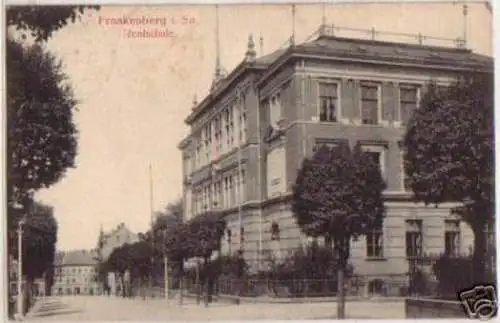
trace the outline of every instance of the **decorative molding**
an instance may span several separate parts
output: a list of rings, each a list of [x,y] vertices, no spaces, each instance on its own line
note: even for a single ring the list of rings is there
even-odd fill
[[[363,71],[361,67],[359,70],[348,70],[330,69],[311,67],[307,67],[307,73],[316,78],[320,77],[345,79],[347,75],[347,80],[352,81],[355,83],[359,83],[363,81],[379,83],[382,82],[404,83],[417,84],[426,84],[433,78],[424,74],[390,73],[384,73],[367,71]],[[455,78],[451,77],[438,77],[437,81],[446,84],[452,83]]]
[[[401,122],[402,121],[393,121],[393,126],[397,128],[403,128],[403,126]]]
[[[376,146],[383,147],[386,149],[390,148],[389,147],[389,143],[387,141],[371,140],[359,140],[356,142],[362,146]]]

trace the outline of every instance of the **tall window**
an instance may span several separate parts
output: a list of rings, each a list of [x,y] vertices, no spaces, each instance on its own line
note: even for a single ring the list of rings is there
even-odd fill
[[[243,143],[246,141],[247,131],[246,111],[246,108],[243,101],[240,106],[241,110],[239,116],[239,128],[240,142]]]
[[[406,124],[414,111],[416,110],[418,103],[418,94],[419,88],[416,86],[404,85],[399,88],[400,94],[400,120],[402,124]]]
[[[228,143],[229,149],[233,148],[235,143],[235,130],[234,126],[235,112],[234,106],[233,105],[229,107],[229,134]]]
[[[385,160],[385,147],[381,146],[373,145],[375,146],[362,146],[362,149],[367,156],[375,163],[379,165],[382,176],[382,177],[385,181],[386,177]]]
[[[217,203],[219,207],[223,206],[222,197],[222,184],[221,180],[219,180],[216,182],[217,186]]]
[[[270,124],[274,126],[276,125],[281,118],[281,98],[279,92],[271,97],[269,101],[270,119]]]
[[[213,184],[213,201],[212,205],[215,207],[219,207],[220,205],[220,200],[219,187],[220,183],[219,181],[215,181]]]
[[[198,167],[200,165],[201,161],[201,140],[198,140],[196,147],[196,166]]]
[[[230,109],[225,109],[223,113],[224,119],[224,140],[225,138],[224,147],[223,153],[228,151],[230,148],[230,121],[231,123],[230,116],[231,116],[229,110]]]
[[[240,184],[240,193],[239,191],[241,202],[245,202],[246,200],[245,182],[245,179],[246,173],[244,169],[241,169]]]
[[[215,158],[218,158],[220,156],[221,152],[221,142],[222,140],[221,135],[222,137],[221,128],[221,121],[220,116],[216,116],[214,120],[214,132],[215,148],[214,155],[215,153]]]
[[[319,103],[320,113],[319,117],[320,121],[325,122],[337,122],[337,118],[338,90],[338,85],[335,83],[319,83]]]
[[[422,240],[422,220],[406,220],[406,257],[415,257],[422,256],[423,251]]]
[[[367,257],[370,258],[382,258],[383,256],[383,232],[382,227],[378,227],[366,235],[367,253]]]
[[[224,185],[223,201],[223,205],[226,209],[228,206],[228,177],[225,177],[224,180]]]
[[[228,202],[228,207],[232,207],[234,204],[234,190],[233,179],[232,175],[229,175],[228,180],[228,193],[229,197]]]
[[[211,153],[212,138],[211,137],[211,124],[209,123],[204,129],[204,140],[205,148],[204,146],[205,156],[205,163],[207,163],[210,161]]]
[[[460,221],[456,220],[445,220],[445,255],[450,256],[458,256],[460,253]]]
[[[361,119],[363,124],[368,124],[375,125],[379,123],[379,86],[375,84],[363,84],[361,87]]]

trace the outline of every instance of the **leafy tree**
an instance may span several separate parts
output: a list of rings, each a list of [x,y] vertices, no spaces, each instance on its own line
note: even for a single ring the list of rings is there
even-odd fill
[[[80,20],[86,9],[100,10],[100,6],[69,5],[61,6],[8,6],[6,9],[6,24],[13,27],[24,35],[28,34],[33,37],[36,41],[45,41],[49,38],[57,31],[69,24]]]
[[[55,57],[37,44],[27,48],[8,38],[7,45],[7,82],[9,86],[7,94],[7,151],[9,158],[7,165],[8,195],[9,205],[21,204],[26,205],[30,200],[33,193],[42,188],[46,188],[59,181],[68,167],[73,167],[77,144],[77,132],[72,117],[76,102],[73,98],[71,88],[65,83],[66,77],[61,69],[61,63],[56,61]]]
[[[105,267],[111,272],[116,273],[120,279],[122,286],[125,286],[125,282],[124,277],[126,272],[131,266],[131,256],[130,258],[131,253],[130,248],[131,250],[131,245],[126,243],[119,247],[114,249],[109,256],[105,263]],[[125,296],[124,292],[122,295]]]
[[[222,218],[218,212],[208,212],[193,218],[187,223],[188,227],[188,236],[191,241],[194,248],[192,251],[193,256],[208,259],[211,257],[213,252],[220,249],[221,239],[223,238],[226,225],[226,223]]]
[[[30,290],[33,286],[34,279],[41,278],[45,273],[48,277],[47,281],[50,283],[50,278],[52,267],[54,261],[58,226],[57,222],[53,215],[53,211],[52,207],[36,202],[30,206],[30,211],[27,217],[24,216],[25,212],[22,208],[10,215],[16,220],[15,227],[13,222],[9,222],[9,240],[11,248],[11,253],[17,258],[18,253],[17,236],[17,224],[20,218],[24,217],[25,221],[22,227],[22,257],[23,263],[22,270],[27,282],[25,291]],[[24,294],[25,299],[26,311],[32,299],[29,299],[29,293]]]
[[[333,243],[334,252],[338,262],[338,281],[339,287],[338,318],[345,318],[344,275],[346,271],[350,252],[350,243],[352,238],[356,239],[382,224],[385,211],[382,194],[385,187],[378,164],[374,161],[357,146],[352,151],[346,142],[330,149],[324,145],[311,157],[304,160],[297,176],[293,191],[292,207],[295,219],[302,232],[309,236],[316,237],[322,237]]]
[[[140,240],[132,244],[131,244],[128,250],[130,252],[127,254],[128,260],[128,264],[127,268],[131,274],[131,278],[138,278],[141,286],[144,286],[144,282],[148,279],[151,273],[153,252],[152,245],[149,240]]]
[[[460,202],[463,206],[456,210],[470,226],[474,233],[473,271],[476,283],[485,282],[486,252],[487,245],[485,228],[493,228],[494,220],[494,206],[493,115],[493,100],[494,86],[492,74],[476,74],[465,76],[446,89],[440,89],[433,83],[429,84],[428,90],[422,99],[420,108],[415,112],[409,121],[403,142],[405,151],[405,171],[417,201],[436,205],[446,202]]]
[[[214,251],[220,250],[221,242],[226,227],[226,223],[218,212],[207,212],[203,214],[193,218],[187,223],[187,247],[191,255],[204,260],[204,267],[211,268],[209,262]],[[213,289],[213,279],[215,273],[206,271],[202,281],[206,284],[206,303],[210,302],[211,293]]]

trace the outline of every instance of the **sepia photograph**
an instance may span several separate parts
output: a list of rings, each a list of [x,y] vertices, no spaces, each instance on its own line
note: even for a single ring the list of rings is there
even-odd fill
[[[4,266],[6,319],[22,321],[135,321],[409,319],[495,319],[498,307],[496,263],[493,10],[491,1],[357,3],[353,2],[281,3],[129,4],[5,5],[5,37],[5,231]]]

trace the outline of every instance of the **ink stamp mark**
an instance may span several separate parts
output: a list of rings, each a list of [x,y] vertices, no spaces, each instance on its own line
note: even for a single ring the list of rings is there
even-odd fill
[[[470,318],[474,318],[482,320],[487,320],[491,319],[497,315],[498,307],[498,303],[496,291],[494,285],[477,285],[470,289],[464,290],[459,293],[458,297],[464,307],[466,312]]]

